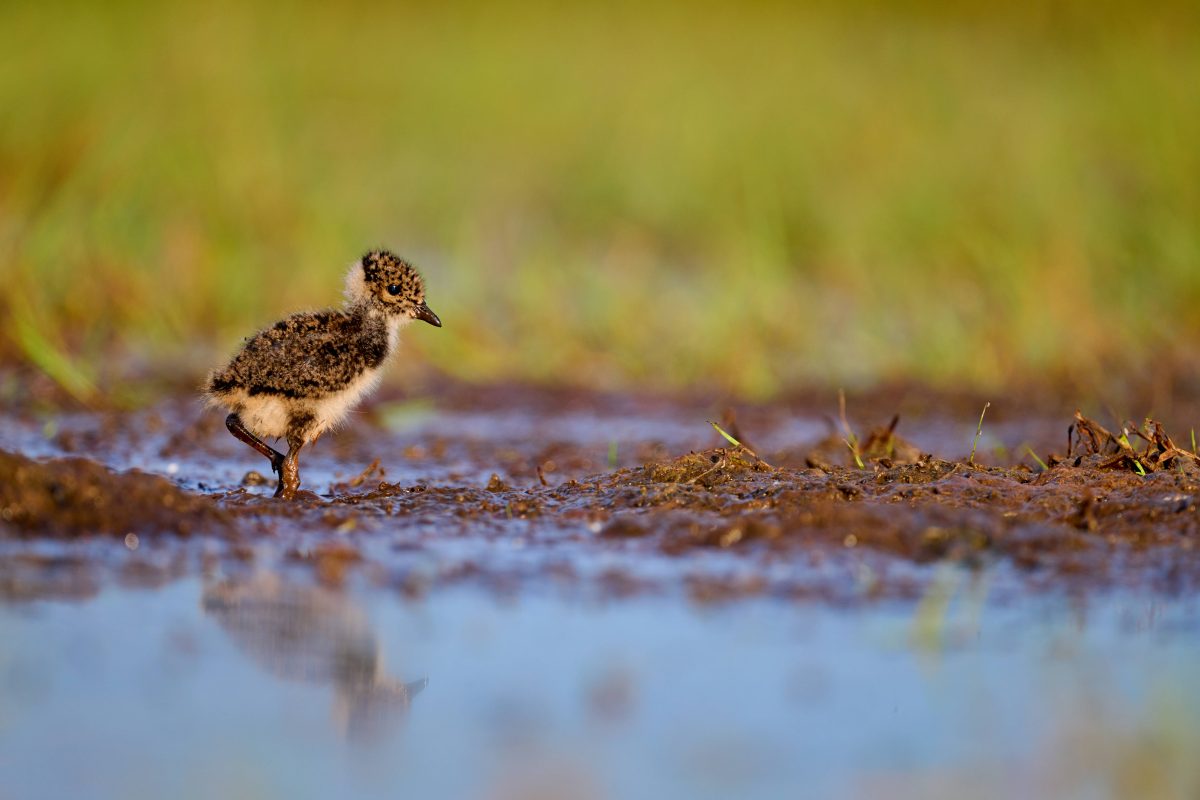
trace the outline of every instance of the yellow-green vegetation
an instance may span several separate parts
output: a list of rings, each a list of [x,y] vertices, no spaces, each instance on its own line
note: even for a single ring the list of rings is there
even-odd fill
[[[217,3],[5,3],[0,11],[0,358],[35,363],[77,394],[89,393],[107,354],[132,353],[161,362],[200,364],[282,312],[334,302],[343,266],[369,246],[393,246],[423,267],[444,330],[406,337],[406,345],[452,374],[601,384],[678,386],[702,380],[760,396],[806,380],[839,386],[899,376],[991,386],[1030,372],[1081,375],[1150,350],[1184,352],[1200,333],[1200,22],[1189,4],[1059,3],[1032,10],[992,10],[983,2],[762,4],[628,3],[581,7],[546,3],[392,6],[358,3]]]
[[[983,421],[987,411],[990,406],[990,400],[985,404],[981,412],[977,427],[977,431],[972,443],[970,454],[968,460],[968,464],[974,465],[974,457],[979,440],[982,434]]]

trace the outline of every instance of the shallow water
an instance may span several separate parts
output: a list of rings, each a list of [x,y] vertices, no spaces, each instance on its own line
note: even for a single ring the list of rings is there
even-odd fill
[[[1190,464],[1144,476],[1065,461],[1043,474],[1011,464],[1025,441],[1045,453],[1063,439],[1063,419],[1000,417],[987,426],[977,460],[1011,467],[990,470],[963,462],[978,420],[968,414],[906,417],[899,429],[917,448],[853,468],[822,407],[742,408],[736,422],[773,467],[725,448],[706,420],[722,418],[720,405],[518,389],[381,401],[301,459],[308,499],[289,504],[270,500],[271,484],[243,477],[265,465],[188,396],[129,414],[14,412],[0,419],[0,465],[17,492],[0,484],[0,797],[658,797],[1200,797],[1200,703],[1191,689],[1200,660],[1197,472]]]
[[[1113,747],[1133,762],[1139,737],[1173,732],[1182,747],[1200,744],[1200,704],[1191,688],[1200,662],[1200,604],[1114,595],[1082,605],[1044,598],[1005,608],[990,604],[979,580],[947,569],[924,607],[885,605],[850,610],[752,600],[708,608],[665,597],[606,602],[552,593],[530,593],[508,601],[471,588],[438,592],[417,601],[378,591],[334,592],[264,574],[236,584],[186,579],[152,591],[110,588],[81,605],[44,602],[0,609],[0,784],[9,796],[528,797],[541,788],[551,797],[693,798],[811,796],[1033,796],[1096,797],[1093,781],[1113,789],[1125,763],[1096,763],[1087,757]],[[1157,763],[1182,782],[1198,777],[1192,760]],[[408,701],[395,699],[396,686],[428,684]],[[938,596],[952,598],[943,613]]]

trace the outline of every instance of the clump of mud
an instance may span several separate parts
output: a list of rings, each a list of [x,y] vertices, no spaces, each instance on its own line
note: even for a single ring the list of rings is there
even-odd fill
[[[1024,465],[1005,468],[938,459],[896,446],[895,421],[866,438],[856,454],[842,437],[835,451],[860,458],[864,466],[838,466],[821,461],[807,469],[770,466],[743,448],[710,450],[619,472],[596,484],[593,506],[612,514],[599,533],[602,539],[635,543],[678,557],[696,550],[715,549],[817,564],[857,554],[884,555],[917,565],[946,560],[972,566],[1001,562],[1016,566],[1037,583],[1062,588],[1149,584],[1168,591],[1200,585],[1200,518],[1196,499],[1200,478],[1197,455],[1177,448],[1157,423],[1149,423],[1139,432],[1114,436],[1080,415],[1072,429],[1070,457],[1048,455],[1049,466],[1039,471]],[[1129,446],[1131,435],[1146,442],[1141,450]],[[882,582],[872,589],[887,595],[892,587]]]
[[[853,436],[844,418],[817,447],[769,450],[770,438],[752,429],[750,440],[731,417],[718,430],[734,445],[670,455],[666,445],[644,438],[624,468],[603,471],[603,451],[587,444],[525,435],[490,439],[478,433],[444,434],[435,446],[387,464],[387,441],[374,429],[336,441],[359,449],[338,453],[338,463],[372,463],[356,477],[329,483],[325,492],[287,503],[235,484],[189,492],[169,480],[135,471],[120,473],[84,458],[35,460],[0,450],[0,540],[139,534],[207,535],[231,540],[229,568],[272,549],[289,569],[306,570],[321,584],[337,588],[362,575],[414,594],[436,584],[470,579],[506,586],[594,577],[621,593],[652,584],[639,569],[709,598],[755,592],[822,598],[912,596],[924,565],[949,561],[972,568],[997,565],[1037,586],[1081,591],[1114,586],[1150,586],[1167,592],[1200,587],[1200,456],[1179,446],[1154,421],[1112,432],[1079,414],[1074,418],[1066,453],[1004,467],[935,458],[898,435],[898,416],[860,439]],[[0,555],[0,576],[26,597],[40,581],[59,594],[77,569],[61,559],[42,568],[12,547]],[[697,565],[736,564],[737,581],[722,583]],[[184,427],[192,452],[211,444],[200,429]],[[149,426],[129,425],[128,448],[145,453],[136,437]],[[171,440],[161,440],[154,457],[173,454]]]
[[[14,528],[22,534],[70,538],[100,534],[114,535],[167,533],[186,536],[198,533],[221,534],[228,528],[229,516],[206,497],[185,492],[165,478],[136,471],[117,473],[100,464],[84,458],[66,458],[37,461],[18,454],[0,451],[0,517],[5,527]]]
[[[770,472],[772,468],[746,447],[732,448],[719,448],[698,453],[691,453],[669,461],[650,463],[641,468],[646,480],[657,483],[700,485],[708,489],[714,488],[746,474]]]

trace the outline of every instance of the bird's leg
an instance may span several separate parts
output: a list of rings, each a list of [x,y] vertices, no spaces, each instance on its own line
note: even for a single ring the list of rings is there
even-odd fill
[[[251,447],[271,461],[272,469],[276,474],[280,474],[285,462],[285,456],[250,432],[244,425],[237,413],[231,413],[226,420],[226,425],[231,434],[236,438]]]
[[[299,453],[304,445],[304,438],[297,436],[288,436],[289,451],[283,462],[275,497],[287,500],[293,499],[300,485],[298,462]]]

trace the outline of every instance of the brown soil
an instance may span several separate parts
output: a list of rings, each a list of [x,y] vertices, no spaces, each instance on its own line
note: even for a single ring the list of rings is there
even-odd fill
[[[0,451],[0,515],[10,531],[26,536],[71,537],[96,534],[167,533],[185,536],[198,532],[214,535],[225,533],[231,527],[232,517],[205,497],[184,492],[165,478],[136,471],[117,473],[92,460],[81,458],[65,458],[37,461],[22,455]]]
[[[49,438],[11,434],[1,443],[41,457],[0,451],[0,596],[88,596],[108,578],[140,586],[213,570],[233,572],[266,560],[335,587],[358,578],[411,593],[467,579],[503,590],[541,586],[589,586],[611,593],[682,588],[701,600],[758,593],[845,601],[920,595],[935,564],[950,562],[998,576],[1001,589],[1083,591],[1129,586],[1168,593],[1200,587],[1197,498],[1200,470],[1190,444],[1178,447],[1155,422],[1115,435],[1088,418],[984,420],[1019,437],[1003,448],[994,442],[969,460],[970,438],[958,438],[937,458],[903,437],[907,425],[930,436],[943,420],[884,416],[889,423],[858,437],[836,408],[803,411],[792,405],[745,408],[739,418],[699,403],[518,389],[468,397],[450,390],[431,399],[440,414],[473,412],[473,423],[384,428],[386,403],[301,461],[307,493],[292,503],[270,499],[272,481],[252,471],[239,480],[220,477],[265,467],[259,458],[224,434],[219,421],[184,397],[138,413],[77,413],[61,418]],[[771,440],[804,415],[831,418],[825,438],[773,448]],[[606,429],[632,422],[612,470]],[[704,420],[717,418],[736,438],[763,450],[723,443]],[[14,413],[13,430],[36,430],[40,421]],[[1051,432],[1069,427],[1058,454],[1049,453]],[[1020,439],[1039,445],[1041,465],[1017,446]],[[685,447],[694,427],[696,441],[721,441],[715,449]],[[976,425],[959,414],[955,436]],[[655,421],[674,418],[696,422],[675,427]],[[138,463],[173,477],[126,468]]]

